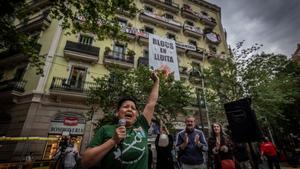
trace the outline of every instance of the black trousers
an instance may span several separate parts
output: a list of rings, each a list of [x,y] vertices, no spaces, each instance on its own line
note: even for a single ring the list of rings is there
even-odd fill
[[[279,160],[277,156],[267,156],[267,158],[269,169],[273,169],[273,165],[274,165],[276,169],[280,169]]]

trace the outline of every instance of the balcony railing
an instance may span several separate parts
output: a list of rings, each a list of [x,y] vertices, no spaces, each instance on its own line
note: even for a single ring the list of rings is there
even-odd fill
[[[22,53],[22,50],[19,48],[11,48],[11,49],[4,51],[0,53],[0,66],[1,68],[10,67],[12,65],[18,64],[19,63],[26,62],[28,60],[28,56]],[[35,51],[38,55],[42,46],[40,44],[36,44],[33,48],[37,51]]]
[[[215,19],[212,17],[206,15],[202,15],[201,20],[204,24],[212,27],[216,26],[216,24],[217,24]]]
[[[198,27],[193,26],[185,24],[184,24],[183,28],[183,32],[188,35],[198,38],[202,37],[203,33],[202,29]]]
[[[196,50],[188,50],[186,54],[187,54],[187,56],[195,59],[202,60],[205,56],[205,49],[198,47],[197,46]]]
[[[117,65],[121,67],[126,69],[133,68],[134,66],[134,56],[130,55],[132,56],[126,55],[126,54],[114,51],[104,52],[104,63],[107,65]]]
[[[127,26],[121,25],[121,31],[127,34],[128,39],[133,40],[136,38],[136,32],[138,32],[138,29],[134,27],[130,26]]]
[[[25,86],[27,82],[28,81],[22,80],[17,80],[11,79],[13,80],[8,80],[1,82],[0,83],[0,91],[13,91],[24,92],[25,90]]]
[[[174,13],[178,13],[180,9],[179,6],[180,5],[171,1],[157,0],[141,0],[142,2],[147,3],[151,5],[160,7],[161,8]]]
[[[142,11],[139,16],[139,18],[142,22],[143,21],[156,24],[160,26],[165,27],[174,31],[179,32],[181,30],[182,26],[182,24],[180,22],[160,16],[156,14],[146,11]]]
[[[86,93],[92,88],[94,88],[96,87],[96,83],[83,81],[74,80],[58,77],[54,77],[51,84],[50,89],[50,90],[67,91],[71,92]]]
[[[81,60],[89,62],[93,62],[94,63],[98,62],[99,56],[99,54],[100,48],[89,45],[86,45],[81,43],[69,41],[67,41],[64,51],[66,57],[77,60]]]
[[[185,3],[181,9],[181,14],[182,16],[187,18],[190,19],[195,20],[199,20],[203,22],[204,24],[212,27],[216,26],[216,21],[213,17],[209,16],[209,15],[194,11],[193,10],[189,5],[186,4]]]
[[[22,22],[16,26],[19,31],[26,32],[31,32],[45,30],[49,27],[51,23],[51,19],[49,15],[49,10],[47,10],[42,13],[38,15],[30,17],[25,21],[27,22]]]
[[[189,5],[184,4],[184,5],[181,9],[181,14],[182,16],[192,20],[199,20],[201,18],[201,14],[193,11]]]

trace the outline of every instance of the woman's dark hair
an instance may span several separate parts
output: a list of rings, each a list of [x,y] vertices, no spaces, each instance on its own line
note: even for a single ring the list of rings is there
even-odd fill
[[[222,124],[218,122],[214,122],[213,124],[212,122],[211,128],[212,132],[212,136],[215,137],[216,137],[214,130],[214,126],[213,128],[214,124],[216,124],[220,126],[220,136],[222,137],[224,135],[223,131]]]
[[[117,106],[117,110],[119,110],[122,105],[125,101],[132,101],[136,106],[136,99],[134,97],[126,96],[127,97],[122,97],[118,102]]]

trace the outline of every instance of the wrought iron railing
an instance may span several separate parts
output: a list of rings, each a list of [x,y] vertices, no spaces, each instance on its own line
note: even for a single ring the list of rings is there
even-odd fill
[[[113,51],[108,51],[110,52],[105,52],[104,55],[105,58],[109,59],[118,60],[120,61],[129,63],[134,64],[134,56],[132,55],[126,55],[125,53]]]
[[[83,81],[69,79],[58,77],[54,77],[51,84],[50,89],[53,90],[69,91],[74,92],[86,93],[87,92],[92,88],[94,88],[96,87],[96,83]]]
[[[25,90],[25,86],[27,82],[28,81],[22,80],[18,80],[10,79],[12,80],[8,80],[1,82],[0,83],[0,91],[7,91],[12,90],[22,92],[26,91]]]
[[[75,51],[76,52],[88,54],[93,56],[98,57],[99,55],[100,48],[89,45],[86,45],[81,43],[69,41],[67,41],[65,48],[65,50]]]

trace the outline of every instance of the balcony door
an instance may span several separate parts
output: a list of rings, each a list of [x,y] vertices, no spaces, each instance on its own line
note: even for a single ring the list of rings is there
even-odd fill
[[[87,68],[75,66],[72,66],[71,75],[70,73],[69,83],[71,87],[71,88],[78,89],[83,89],[84,87],[84,83],[86,76],[87,72]]]
[[[124,45],[119,44],[115,44],[113,50],[113,56],[116,60],[117,59],[123,60],[124,59],[125,49]]]

